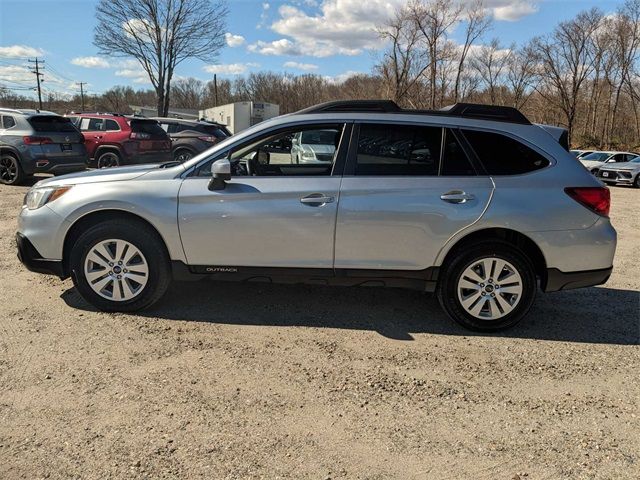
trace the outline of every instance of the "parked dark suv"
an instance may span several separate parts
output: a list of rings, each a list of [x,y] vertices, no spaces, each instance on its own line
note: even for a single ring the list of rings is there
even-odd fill
[[[87,155],[82,135],[69,119],[50,112],[32,110],[0,108],[0,183],[13,185],[21,183],[27,176],[39,173],[63,174],[83,170],[87,167]]]
[[[231,134],[224,125],[205,121],[193,121],[175,118],[155,117],[153,119],[158,121],[163,129],[168,133],[171,139],[174,159],[181,162],[188,160],[199,153],[206,150],[215,144],[231,135]]]
[[[98,168],[106,168],[129,164],[160,163],[172,160],[171,143],[166,133],[155,120],[118,114],[92,113],[72,114],[66,116],[71,119],[84,135],[86,148],[90,159],[89,165]]]

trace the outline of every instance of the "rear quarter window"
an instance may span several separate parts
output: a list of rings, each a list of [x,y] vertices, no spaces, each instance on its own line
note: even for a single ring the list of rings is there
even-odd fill
[[[132,132],[139,133],[144,133],[157,136],[166,137],[166,133],[164,129],[160,125],[160,124],[154,121],[136,120],[131,120],[130,124]]]
[[[52,116],[35,116],[28,118],[28,122],[36,132],[77,132],[76,128],[68,118],[50,115]]]
[[[529,147],[516,140],[501,134],[470,130],[461,130],[489,175],[515,175],[528,173],[548,166],[549,162],[546,158]]]
[[[224,130],[219,127],[212,125],[197,125],[197,131],[213,136],[217,138],[221,139],[225,138],[229,136]]]

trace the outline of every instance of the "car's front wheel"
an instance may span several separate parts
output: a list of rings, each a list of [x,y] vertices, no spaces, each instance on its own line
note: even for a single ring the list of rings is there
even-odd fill
[[[513,326],[523,318],[530,308],[535,297],[536,285],[536,277],[534,268],[529,259],[518,249],[507,243],[497,241],[478,244],[471,248],[459,250],[444,266],[441,272],[437,293],[440,304],[448,315],[454,320],[469,329],[479,331],[496,331]]]
[[[149,307],[163,296],[171,281],[171,271],[169,259],[165,248],[157,233],[144,223],[119,220],[114,220],[95,225],[84,232],[75,243],[71,251],[70,262],[71,275],[75,286],[84,299],[101,310],[131,312]]]
[[[640,189],[640,172],[636,177],[634,181],[633,186]]]

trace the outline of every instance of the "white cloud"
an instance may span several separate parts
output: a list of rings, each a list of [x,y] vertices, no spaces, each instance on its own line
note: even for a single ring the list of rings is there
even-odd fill
[[[251,52],[258,53],[265,55],[302,55],[301,49],[290,40],[282,38],[271,42],[259,41],[248,46],[248,50]]]
[[[44,51],[38,48],[31,47],[24,45],[13,45],[11,46],[0,47],[0,57],[11,58],[31,57],[42,56],[44,55]]]
[[[239,35],[235,35],[228,32],[226,33],[225,34],[225,39],[228,46],[232,48],[240,46],[245,43],[245,39],[243,36]]]
[[[509,21],[516,21],[528,15],[536,13],[538,10],[537,2],[530,0],[494,0],[494,1],[488,3],[493,12],[494,17],[496,20]]]
[[[294,5],[286,4],[279,7],[277,17],[270,28],[284,38],[271,42],[259,41],[249,46],[249,51],[269,55],[304,55],[316,57],[327,57],[335,55],[358,55],[367,50],[374,50],[382,48],[383,44],[375,28],[383,24],[392,17],[397,8],[406,5],[406,0],[324,0],[318,8],[314,8],[310,11],[314,2],[299,0]],[[537,11],[537,3],[541,0],[485,0],[486,8],[492,13],[496,20],[514,21]],[[308,8],[298,7],[303,4]]]
[[[339,84],[343,83],[348,79],[351,77],[362,74],[362,72],[355,71],[351,70],[344,72],[341,74],[334,76],[327,76],[323,77],[329,82],[335,84]]]
[[[0,65],[0,82],[5,81],[17,83],[23,83],[27,86],[35,85],[35,76],[28,68],[21,66],[14,65],[8,66]]]
[[[126,78],[130,80],[134,83],[141,84],[149,84],[151,83],[147,73],[136,60],[126,60],[120,63],[121,69],[116,71],[115,74],[117,76]]]
[[[105,59],[100,57],[94,56],[88,56],[86,57],[77,57],[72,59],[71,62],[72,64],[86,68],[110,68],[110,63]]]
[[[284,68],[289,68],[306,71],[315,70],[319,69],[318,65],[309,63],[303,63],[292,61],[288,61],[283,64]]]
[[[203,67],[203,70],[207,72],[212,74],[231,75],[237,75],[242,74],[246,72],[248,68],[253,67],[259,66],[259,64],[253,63],[236,63],[232,64],[227,64],[207,65]]]

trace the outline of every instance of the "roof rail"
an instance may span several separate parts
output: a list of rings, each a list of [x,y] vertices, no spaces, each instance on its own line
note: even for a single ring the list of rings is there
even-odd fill
[[[529,120],[518,110],[512,107],[465,103],[457,103],[439,110],[426,110],[402,109],[393,100],[349,100],[345,101],[335,101],[323,103],[295,112],[295,114],[328,113],[346,113],[351,112],[368,113],[394,113],[428,115],[437,115],[463,117],[524,124],[530,124]]]
[[[476,118],[514,123],[530,124],[530,121],[517,109],[513,107],[466,103],[457,103],[443,108],[439,110],[449,115],[471,118]]]
[[[319,104],[296,112],[296,114],[300,114],[338,112],[374,112],[387,113],[398,112],[402,110],[396,103],[391,100],[347,100],[345,101],[332,101]]]

